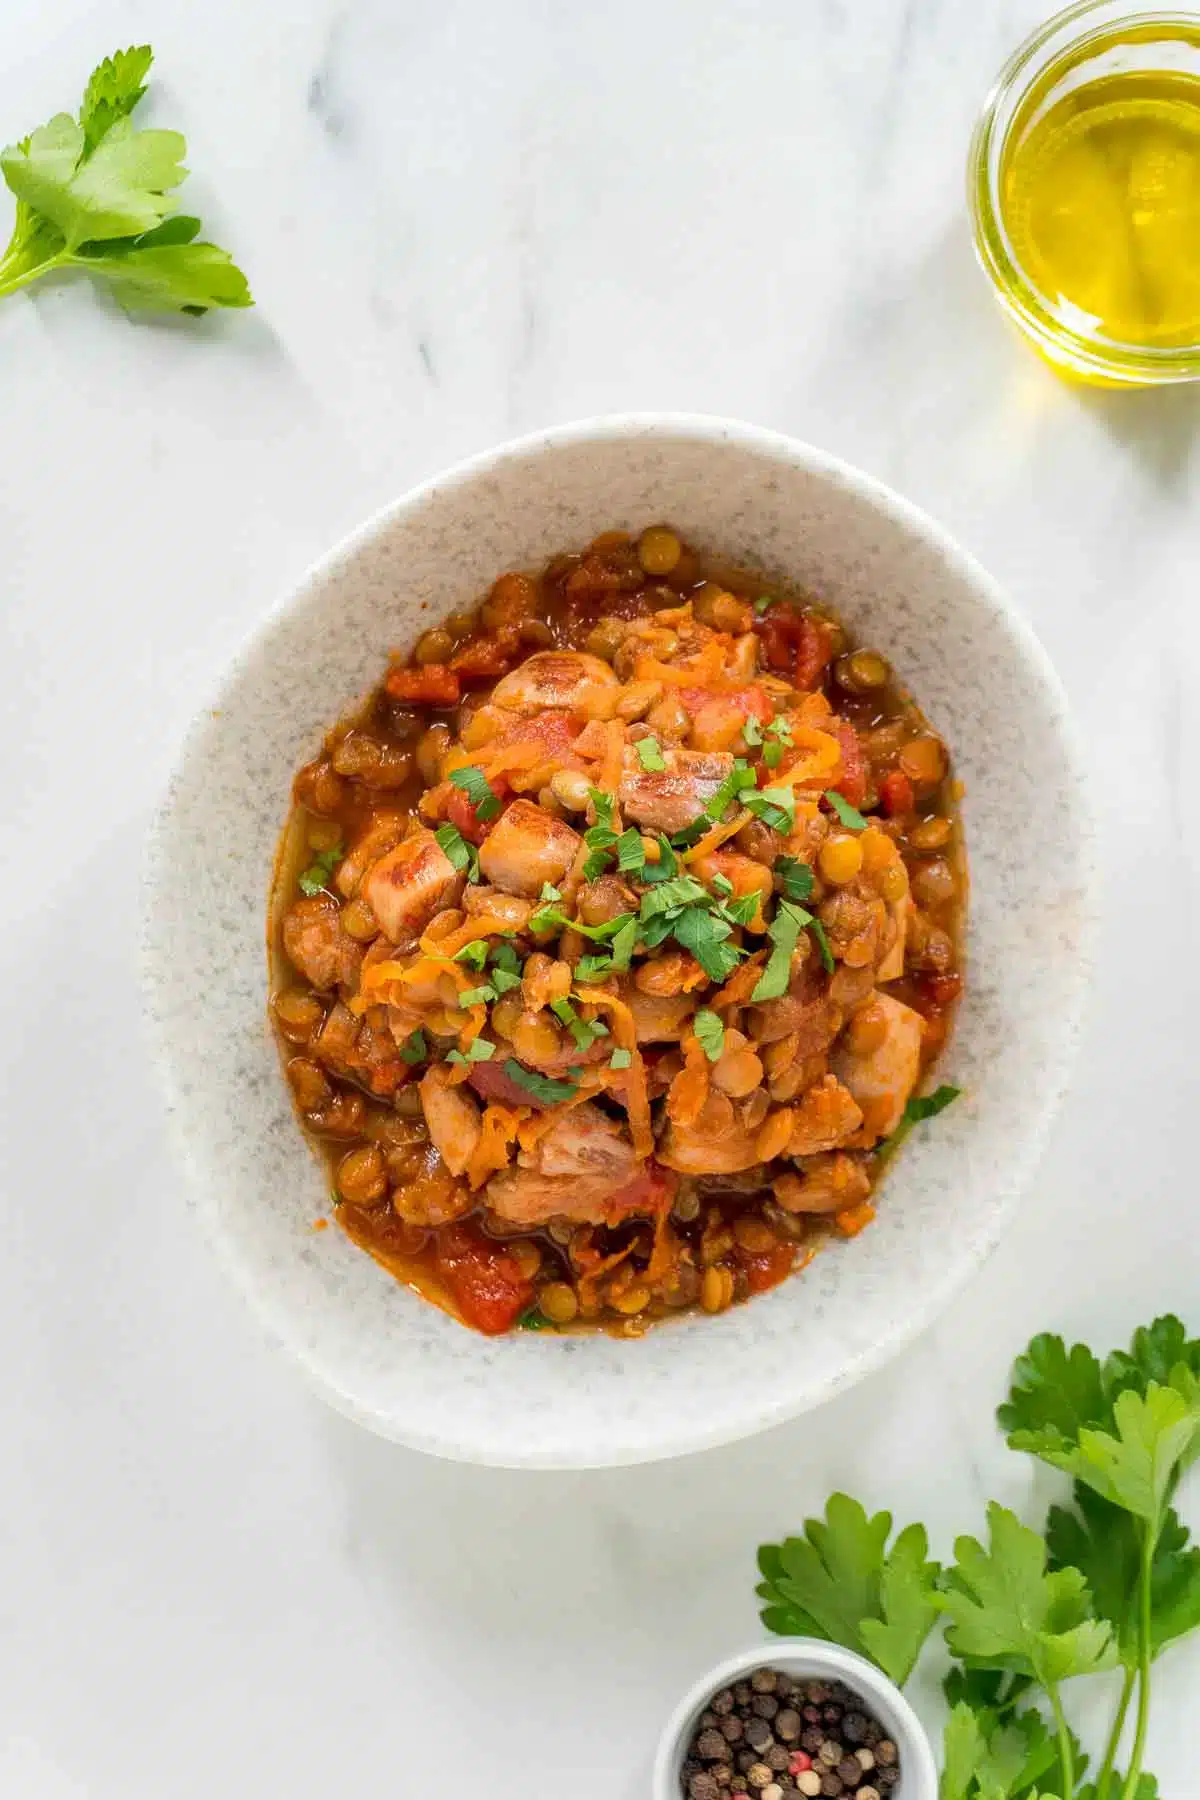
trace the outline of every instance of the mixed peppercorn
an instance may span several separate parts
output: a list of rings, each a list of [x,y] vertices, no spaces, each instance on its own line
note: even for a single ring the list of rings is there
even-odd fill
[[[858,1695],[842,1683],[793,1676],[765,1666],[714,1694],[695,1724],[681,1768],[682,1800],[726,1800],[729,1795],[748,1795],[751,1800],[810,1800],[854,1796],[854,1800],[886,1800],[901,1778],[898,1748]]]

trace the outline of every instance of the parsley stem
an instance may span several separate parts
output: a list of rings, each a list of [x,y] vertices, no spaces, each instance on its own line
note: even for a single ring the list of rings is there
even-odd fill
[[[1137,1677],[1137,1667],[1126,1667],[1124,1673],[1121,1694],[1103,1765],[1100,1771],[1097,1786],[1097,1800],[1108,1800],[1113,1770],[1118,1753],[1128,1711]]]
[[[1148,1727],[1152,1654],[1151,1620],[1152,1612],[1152,1570],[1161,1521],[1144,1525],[1140,1578],[1138,1698],[1134,1744],[1121,1800],[1134,1800],[1138,1787]]]
[[[23,257],[18,250],[0,260],[0,298],[13,293],[35,281],[53,269],[66,266],[72,260],[64,250],[31,266],[22,267]],[[15,267],[17,272],[10,275],[9,270]]]
[[[1063,1800],[1075,1800],[1075,1771],[1071,1737],[1057,1686],[1051,1686],[1047,1690],[1055,1721],[1064,1788]]]

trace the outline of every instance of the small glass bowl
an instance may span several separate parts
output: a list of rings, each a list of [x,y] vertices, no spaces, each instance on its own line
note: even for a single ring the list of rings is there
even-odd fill
[[[1058,372],[1099,385],[1140,387],[1200,379],[1200,343],[1160,348],[1129,344],[1105,336],[1078,310],[1043,293],[1021,266],[1004,221],[1000,186],[1013,130],[1024,131],[1066,93],[1097,77],[1132,70],[1180,70],[1200,75],[1200,13],[1132,9],[1113,0],[1082,0],[1048,20],[1021,44],[1000,73],[987,98],[971,142],[968,165],[968,197],[976,254],[1004,309]]]

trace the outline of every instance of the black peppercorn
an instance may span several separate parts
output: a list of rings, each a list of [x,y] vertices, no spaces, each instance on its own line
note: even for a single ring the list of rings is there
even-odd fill
[[[765,1753],[763,1758],[776,1774],[780,1774],[788,1769],[791,1755],[790,1751],[783,1746],[773,1743]]]
[[[858,1761],[852,1754],[843,1758],[837,1766],[836,1772],[847,1787],[856,1787],[862,1779],[864,1771]]]
[[[700,1772],[691,1777],[688,1787],[690,1800],[719,1800],[720,1790],[714,1776],[705,1772]]]
[[[877,1763],[882,1766],[897,1764],[898,1759],[898,1752],[895,1744],[891,1739],[883,1738],[876,1744],[874,1752]]]
[[[745,1740],[753,1750],[760,1753],[766,1751],[774,1741],[770,1727],[763,1718],[753,1717],[744,1726]]]
[[[737,1744],[743,1737],[744,1727],[741,1718],[735,1714],[730,1714],[721,1718],[719,1729],[729,1744]]]
[[[718,1730],[711,1728],[700,1731],[696,1741],[696,1752],[702,1761],[709,1762],[729,1760],[731,1754],[730,1747],[722,1733]]]
[[[748,1705],[751,1699],[753,1690],[748,1682],[744,1681],[735,1684],[733,1691],[736,1702],[740,1705]]]
[[[755,1695],[752,1704],[752,1711],[761,1718],[769,1720],[775,1717],[779,1709],[779,1703],[773,1694],[760,1693]]]
[[[847,1744],[856,1745],[862,1743],[867,1722],[863,1714],[856,1711],[849,1711],[845,1714],[842,1724],[842,1735]]]
[[[801,1728],[801,1715],[792,1708],[784,1707],[776,1716],[774,1723],[775,1734],[782,1740],[789,1743],[798,1738]]]
[[[709,1704],[710,1710],[717,1715],[727,1715],[732,1712],[735,1704],[734,1693],[729,1689],[724,1689],[715,1694]]]
[[[815,1755],[824,1741],[824,1734],[820,1728],[815,1726],[807,1729],[802,1733],[800,1740],[801,1747],[811,1755]]]
[[[834,1800],[844,1792],[843,1785],[839,1777],[831,1770],[822,1775],[821,1784],[821,1795],[830,1800]]]

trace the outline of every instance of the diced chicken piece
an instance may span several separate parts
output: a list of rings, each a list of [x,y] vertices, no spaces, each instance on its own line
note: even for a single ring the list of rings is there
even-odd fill
[[[870,1179],[862,1161],[852,1155],[840,1151],[832,1154],[816,1156],[806,1166],[801,1174],[787,1173],[777,1178],[773,1184],[776,1201],[788,1212],[817,1214],[836,1212],[858,1205],[870,1192]]]
[[[795,1055],[798,1059],[821,1053],[832,1043],[844,1021],[844,1011],[826,994],[813,996],[806,985],[804,989],[752,1006],[748,1014],[748,1034],[756,1044],[767,1045],[796,1034]]]
[[[314,1058],[336,1073],[361,1083],[380,1096],[392,1095],[408,1079],[409,1067],[398,1057],[396,1042],[386,1029],[375,1029],[387,1016],[381,1008],[375,1015],[376,1024],[366,1017],[359,1018],[339,1001],[330,1010],[313,1047]]]
[[[323,892],[296,901],[284,918],[282,932],[285,952],[292,963],[316,990],[326,993],[339,985],[348,989],[355,987],[364,952],[342,928],[338,903],[332,895]]]
[[[610,665],[598,657],[582,652],[546,651],[534,654],[498,682],[492,694],[492,703],[520,713],[536,713],[548,708],[563,709],[575,715],[593,718],[611,717],[620,685]]]
[[[419,933],[439,909],[451,903],[449,897],[456,884],[461,885],[459,875],[430,830],[422,827],[374,864],[363,879],[361,891],[387,937],[395,944]]]
[[[584,1223],[600,1223],[620,1217],[642,1204],[650,1211],[653,1197],[648,1185],[638,1180],[644,1172],[631,1143],[617,1124],[590,1102],[585,1102],[562,1114],[529,1152],[520,1152],[517,1165],[494,1175],[486,1190],[487,1203],[495,1212],[512,1223],[531,1228],[556,1217]]]
[[[667,1166],[682,1173],[695,1176],[731,1174],[749,1169],[760,1162],[756,1149],[756,1134],[738,1126],[719,1133],[704,1129],[702,1120],[690,1125],[680,1125],[671,1121],[658,1150],[659,1159]]]
[[[626,747],[618,798],[627,818],[649,829],[673,835],[694,823],[732,769],[733,757],[729,752],[705,752],[662,748],[665,770],[658,772],[644,770],[634,747]]]
[[[479,1142],[481,1131],[481,1114],[476,1100],[459,1085],[449,1085],[447,1066],[437,1065],[429,1070],[419,1083],[421,1101],[429,1136],[451,1174],[456,1177],[463,1176]]]
[[[898,1124],[919,1077],[923,1022],[919,1013],[889,995],[879,992],[874,1002],[886,1015],[887,1035],[877,1049],[859,1055],[843,1044],[832,1057],[832,1068],[853,1096],[864,1116],[864,1136],[870,1140],[891,1135]]]
[[[670,996],[644,993],[635,988],[627,992],[626,999],[635,1022],[637,1040],[639,1044],[679,1041],[696,1007],[695,996],[684,993]]]
[[[498,821],[480,849],[480,867],[486,878],[507,893],[536,898],[546,882],[557,886],[569,871],[581,841],[576,832],[529,800],[514,800]]]
[[[797,1107],[787,1151],[791,1157],[808,1157],[835,1149],[852,1137],[862,1123],[863,1115],[852,1093],[831,1073],[807,1091]]]
[[[879,964],[876,976],[877,982],[884,983],[899,979],[904,973],[908,923],[911,901],[907,893],[888,906],[889,916],[897,934],[890,947]]]
[[[378,814],[371,824],[354,842],[337,870],[335,884],[339,892],[347,899],[355,897],[366,870],[403,840],[409,828],[408,816],[395,811]]]

